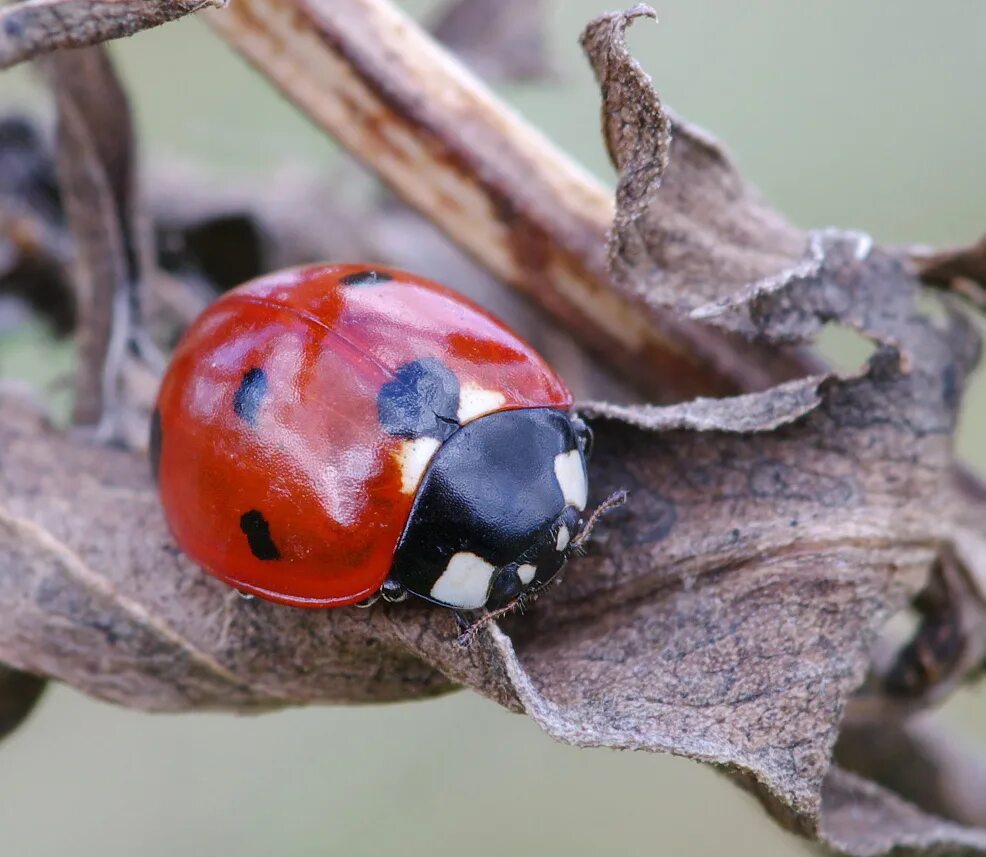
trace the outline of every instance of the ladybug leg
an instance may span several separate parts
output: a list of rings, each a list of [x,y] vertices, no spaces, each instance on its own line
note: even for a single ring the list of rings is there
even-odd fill
[[[361,608],[366,608],[371,606],[381,599],[388,603],[397,603],[406,600],[409,594],[405,587],[396,580],[392,578],[387,578],[383,583],[378,591],[374,594],[352,605]]]
[[[256,596],[254,594],[241,590],[235,590],[240,598],[246,601],[250,601],[254,600]]]
[[[389,603],[396,603],[401,602],[407,599],[409,594],[404,585],[394,578],[388,578],[383,583],[379,591],[379,596]]]
[[[359,608],[367,608],[371,606],[381,599],[389,603],[397,603],[406,600],[409,594],[405,587],[396,580],[392,578],[387,578],[377,592],[370,596],[352,605]]]
[[[471,623],[461,610],[453,608],[450,609],[459,627],[460,633],[464,633],[471,627]]]

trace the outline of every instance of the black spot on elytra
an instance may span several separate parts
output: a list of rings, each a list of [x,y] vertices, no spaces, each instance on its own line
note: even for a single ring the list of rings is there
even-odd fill
[[[233,406],[236,414],[251,425],[255,424],[261,404],[268,391],[268,383],[266,374],[261,368],[252,368],[245,373],[234,397]]]
[[[443,440],[459,428],[457,415],[460,391],[458,379],[450,369],[434,357],[407,363],[397,370],[393,379],[383,386],[378,395],[378,412],[381,423],[390,435],[407,438],[430,436]]]
[[[279,560],[281,555],[271,536],[269,524],[261,512],[255,510],[251,510],[241,516],[240,525],[241,529],[246,536],[252,553],[258,560]]]
[[[372,286],[392,281],[394,277],[384,272],[373,270],[366,270],[353,273],[342,277],[340,281],[344,286]]]
[[[155,409],[152,415],[150,426],[149,441],[149,454],[151,467],[154,480],[157,482],[159,478],[161,451],[162,441],[163,437],[161,415],[159,409]]]

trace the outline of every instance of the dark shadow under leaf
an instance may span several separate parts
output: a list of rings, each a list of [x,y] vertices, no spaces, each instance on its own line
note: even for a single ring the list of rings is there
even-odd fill
[[[0,665],[0,741],[21,725],[33,710],[40,698],[48,681],[44,678]]]

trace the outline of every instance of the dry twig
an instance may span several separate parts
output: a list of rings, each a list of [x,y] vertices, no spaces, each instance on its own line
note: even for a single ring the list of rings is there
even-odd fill
[[[655,396],[670,400],[700,393],[720,394],[762,387],[800,374],[804,364],[779,358],[775,351],[716,334],[659,309],[647,316],[636,301],[609,290],[603,239],[613,220],[612,194],[496,98],[387,0],[241,0],[226,10],[204,15],[211,25],[317,123],[368,165],[410,204],[439,226],[494,274],[528,294],[608,363]],[[799,251],[805,237],[776,217],[772,220],[781,246],[769,249],[763,268]],[[691,129],[680,128],[679,135],[691,136]]]

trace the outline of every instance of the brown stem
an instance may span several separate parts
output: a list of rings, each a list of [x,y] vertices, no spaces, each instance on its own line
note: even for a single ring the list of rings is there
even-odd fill
[[[488,91],[472,75],[387,0],[240,0],[225,10],[204,14],[211,26],[269,78],[314,121],[370,167],[399,194],[503,280],[529,295],[605,360],[653,395],[665,398],[728,393],[744,388],[765,386],[799,373],[804,367],[777,354],[664,313],[645,312],[633,298],[613,291],[608,284],[605,236],[613,218],[613,194]]]
[[[79,358],[76,376],[73,421],[80,425],[100,425],[106,430],[116,409],[116,395],[125,352],[131,339],[143,255],[137,227],[133,130],[127,98],[105,48],[97,45],[81,50],[57,53],[40,61],[51,86],[57,107],[56,160],[67,219],[74,243],[74,283],[79,312]]]

